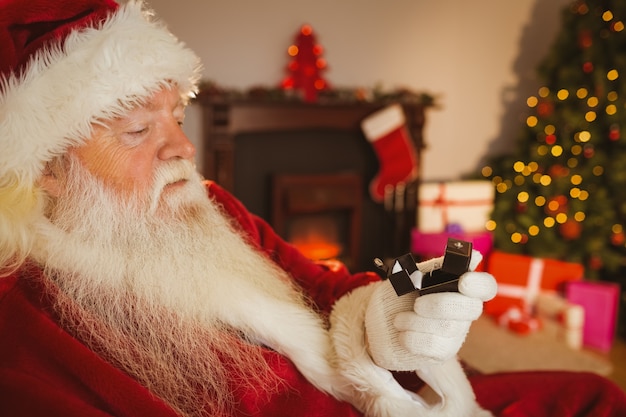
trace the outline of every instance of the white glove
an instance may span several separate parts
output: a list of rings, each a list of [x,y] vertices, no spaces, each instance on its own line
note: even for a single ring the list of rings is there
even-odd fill
[[[418,297],[416,291],[398,297],[389,280],[378,283],[371,297],[365,313],[365,327],[369,353],[376,364],[386,369],[396,371],[410,371],[417,370],[427,365],[444,362],[457,354],[466,337],[472,322],[482,314],[483,302],[496,296],[497,285],[492,275],[484,272],[467,272],[460,277],[458,285],[459,292],[434,293]],[[469,269],[474,270],[482,258],[479,252],[473,251]],[[419,264],[420,270],[424,270],[423,265]]]

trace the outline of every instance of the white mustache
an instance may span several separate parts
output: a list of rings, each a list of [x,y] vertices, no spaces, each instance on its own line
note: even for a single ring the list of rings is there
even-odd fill
[[[160,165],[157,169],[155,175],[155,188],[162,188],[169,184],[174,183],[178,181],[190,179],[195,173],[195,165],[191,162],[187,160],[177,160],[169,162],[165,165]]]
[[[153,213],[159,201],[159,198],[166,186],[181,181],[187,181],[197,176],[195,164],[190,161],[181,159],[168,162],[158,166],[154,175],[154,179],[152,189],[150,205],[151,210]]]

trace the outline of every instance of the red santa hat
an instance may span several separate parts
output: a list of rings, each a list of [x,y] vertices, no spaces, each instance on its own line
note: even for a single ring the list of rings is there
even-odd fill
[[[196,55],[169,32],[139,0],[131,0],[122,6],[111,0],[0,0],[0,268],[13,258],[16,263],[29,245],[26,231],[41,214],[43,209],[41,192],[36,184],[47,162],[64,153],[69,147],[81,144],[90,137],[92,122],[121,114],[165,85],[175,84],[185,96],[194,94],[201,72],[200,61]]]
[[[0,188],[8,176],[20,181],[31,182],[39,176],[46,161],[62,153],[69,146],[79,144],[89,136],[91,122],[118,114],[133,103],[146,97],[168,82],[175,82],[184,94],[193,92],[200,74],[199,59],[135,0],[120,7],[112,0],[0,0],[0,149]]]

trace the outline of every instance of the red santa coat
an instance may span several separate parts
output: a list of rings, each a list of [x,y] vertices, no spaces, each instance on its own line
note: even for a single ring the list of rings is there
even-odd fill
[[[80,417],[125,416],[175,417],[176,413],[132,378],[103,360],[79,341],[59,327],[51,311],[50,300],[37,283],[41,273],[37,268],[26,266],[12,276],[0,280],[0,415],[14,417]],[[471,379],[480,404],[503,416],[578,416],[585,409],[589,416],[611,416],[626,415],[626,400],[623,392],[602,378],[588,374],[553,373],[523,373],[477,376]],[[322,312],[328,313],[336,300],[354,288],[378,279],[371,273],[350,274],[344,269],[331,269],[308,261],[292,247],[281,240],[265,222],[247,212],[241,204],[219,187],[211,185],[210,192],[239,223],[252,242],[291,274],[316,303]],[[288,359],[266,348],[264,354],[269,364],[286,383],[270,395],[253,391],[241,393],[237,416],[281,417],[361,416],[351,405],[337,400],[318,390],[305,379]]]

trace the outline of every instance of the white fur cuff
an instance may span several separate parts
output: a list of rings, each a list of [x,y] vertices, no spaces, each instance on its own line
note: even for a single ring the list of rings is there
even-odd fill
[[[337,371],[352,384],[354,395],[352,403],[368,417],[435,417],[488,417],[490,413],[480,408],[476,402],[472,388],[458,361],[454,358],[443,363],[417,371],[418,376],[427,383],[439,398],[439,402],[433,405],[415,393],[407,391],[395,380],[390,372],[376,365],[367,351],[364,321],[366,309],[373,292],[379,283],[375,283],[354,290],[336,302],[330,317],[330,333],[336,356]]]
[[[349,294],[341,298],[335,305],[330,317],[331,327],[330,331],[336,354],[338,371],[355,386],[356,397],[352,403],[369,417],[385,417],[409,415],[420,416],[424,408],[419,402],[412,399],[410,394],[397,383],[389,371],[377,366],[373,361],[366,350],[364,321],[365,313],[369,300],[377,284],[373,284],[358,288]]]

